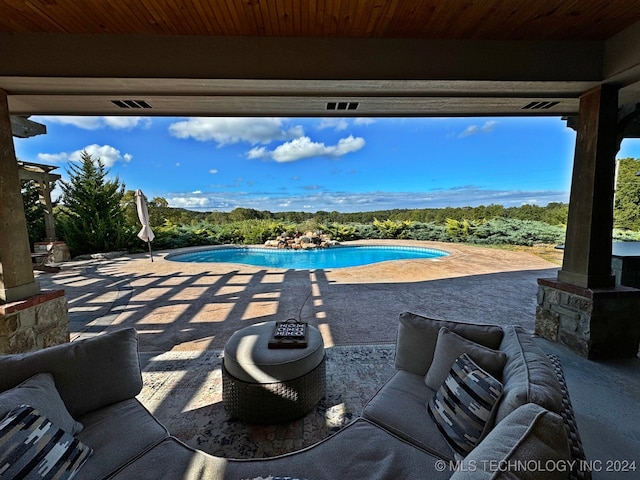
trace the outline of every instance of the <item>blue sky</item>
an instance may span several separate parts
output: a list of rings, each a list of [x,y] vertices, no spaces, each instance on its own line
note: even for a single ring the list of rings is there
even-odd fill
[[[141,189],[148,198],[165,197],[171,206],[206,211],[230,211],[238,206],[273,211],[366,211],[395,208],[429,208],[499,204],[510,206],[568,201],[575,134],[559,117],[514,118],[179,118],[157,117],[56,117],[34,116],[30,119],[46,124],[49,133],[28,139],[15,139],[16,156],[21,160],[60,166],[57,172],[65,177],[69,162],[76,161],[84,149],[103,160],[113,177],[117,175],[129,190]],[[618,157],[640,157],[640,140],[625,140]]]

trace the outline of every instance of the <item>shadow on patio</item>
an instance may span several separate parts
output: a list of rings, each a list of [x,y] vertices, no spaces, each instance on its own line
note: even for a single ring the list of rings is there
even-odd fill
[[[369,377],[364,389],[358,389],[344,369],[329,373],[327,397],[320,406],[320,419],[311,415],[284,430],[273,427],[254,428],[245,452],[246,456],[262,455],[257,445],[262,437],[283,451],[305,446],[295,442],[309,427],[308,423],[323,423],[327,434],[346,423],[391,374],[398,313],[411,311],[429,316],[482,323],[519,324],[529,331],[533,331],[538,277],[555,277],[557,268],[507,271],[418,281],[404,281],[402,269],[395,273],[397,278],[381,281],[343,276],[337,279],[331,270],[272,270],[231,266],[226,271],[201,265],[198,271],[174,264],[164,272],[161,264],[153,267],[158,270],[122,268],[130,258],[75,266],[54,275],[39,275],[43,288],[65,288],[69,300],[72,340],[94,335],[103,331],[129,326],[135,327],[140,335],[140,352],[145,371],[146,405],[178,436],[201,448],[207,437],[221,435],[238,440],[238,431],[216,432],[214,418],[225,415],[218,400],[220,351],[233,331],[252,323],[296,317],[317,326],[323,335],[328,354],[347,356],[349,347],[358,355],[377,344],[376,361],[362,371],[349,364],[351,375]],[[640,359],[599,363],[588,361],[556,345],[540,340],[541,348],[561,358],[588,460],[601,461],[604,469],[608,460],[640,461],[640,427],[636,413],[640,398]],[[612,472],[596,472],[593,478],[621,478]],[[168,423],[177,416],[176,430]],[[345,398],[350,394],[364,398]],[[365,355],[358,359],[366,364]]]

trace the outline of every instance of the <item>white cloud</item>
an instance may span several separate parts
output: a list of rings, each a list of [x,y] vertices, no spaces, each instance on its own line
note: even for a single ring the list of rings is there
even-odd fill
[[[139,126],[143,128],[148,128],[151,124],[151,119],[147,117],[109,116],[97,117],[99,116],[35,116],[31,118],[42,123],[55,123],[63,125],[70,125],[87,130],[95,130],[107,127],[114,129],[132,129]]]
[[[147,117],[140,117],[118,116],[106,116],[101,118],[106,125],[114,129],[132,129],[139,126],[143,128],[149,128],[151,124],[151,119]]]
[[[217,174],[218,172],[218,170],[216,169],[210,169],[209,172],[211,174]]]
[[[341,131],[347,129],[349,125],[346,119],[342,118],[322,118],[317,128],[321,130],[324,129],[331,128],[337,131]]]
[[[484,133],[488,133],[492,132],[497,124],[497,122],[495,121],[488,121],[481,127],[481,131]]]
[[[209,199],[206,197],[174,197],[168,199],[168,203],[170,207],[177,208],[203,208],[210,207],[209,203]]]
[[[170,206],[201,210],[217,210],[230,211],[237,207],[252,208],[273,211],[330,211],[335,210],[346,212],[381,210],[400,208],[432,208],[474,206],[498,203],[507,206],[519,206],[526,202],[544,205],[550,202],[568,202],[568,191],[549,191],[488,190],[473,185],[453,188],[419,192],[391,192],[375,191],[354,193],[350,192],[330,192],[322,189],[312,190],[305,188],[298,194],[285,194],[281,191],[250,193],[241,191],[211,192],[204,192],[200,194],[186,193],[168,193],[161,196],[168,199]]]
[[[117,162],[130,162],[133,157],[130,153],[121,154],[121,151],[110,145],[103,145],[91,144],[82,149],[71,152],[63,152],[55,154],[43,153],[39,153],[37,156],[40,161],[47,163],[57,163],[71,161],[80,161],[83,151],[87,152],[95,159],[100,158],[106,167],[110,168]]]
[[[476,125],[470,125],[463,131],[457,135],[458,138],[462,138],[480,133],[488,133],[492,132],[497,124],[497,121],[486,121],[482,126]]]
[[[53,163],[60,163],[68,161],[68,154],[66,153],[51,154],[45,153],[39,153],[37,156],[38,160],[46,164]]]
[[[254,148],[247,153],[248,159],[271,159],[280,163],[290,162],[313,157],[328,157],[335,158],[343,156],[349,153],[355,152],[363,148],[365,144],[365,140],[360,137],[355,137],[351,136],[339,140],[337,144],[332,146],[327,146],[323,143],[318,142],[314,142],[307,136],[300,137],[280,145],[273,150],[268,150],[264,147]]]
[[[286,118],[208,118],[196,117],[174,123],[169,126],[169,131],[172,136],[183,139],[192,138],[199,141],[215,141],[220,146],[242,142],[253,144],[266,144],[277,140],[281,141],[304,135],[304,128],[299,125],[289,126]]]
[[[201,190],[198,190],[191,192],[195,195],[202,194],[202,191]]]
[[[354,119],[354,125],[368,125],[374,123],[375,123],[376,120],[372,118],[364,117],[359,117]]]

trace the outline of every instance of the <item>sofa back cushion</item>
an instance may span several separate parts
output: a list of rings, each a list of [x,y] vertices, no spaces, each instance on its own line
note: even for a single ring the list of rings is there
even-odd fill
[[[56,388],[53,377],[50,373],[40,373],[31,377],[15,387],[0,393],[0,420],[13,409],[21,405],[28,405],[38,410],[41,414],[49,419],[52,423],[73,435],[78,433],[82,430],[83,425],[72,418],[67,409]]]
[[[532,337],[519,326],[506,326],[504,336],[500,348],[507,356],[507,361],[503,371],[503,395],[497,410],[495,422],[498,423],[517,408],[527,403],[535,403],[553,412],[560,413],[562,406],[562,391],[554,369],[548,357],[535,343]]]
[[[142,390],[142,383],[137,346],[137,332],[132,328],[118,330],[92,338],[50,347],[36,352],[0,356],[0,392],[13,388],[36,373],[49,372],[53,375],[56,387],[69,412],[74,417],[109,404],[134,397]]]
[[[570,449],[562,417],[535,404],[526,404],[513,411],[485,437],[482,441],[463,461],[450,480],[510,480],[519,479],[566,480],[570,457]]]
[[[427,318],[413,313],[405,312],[400,314],[396,350],[395,367],[397,369],[424,376],[431,365],[440,328],[444,327],[467,339],[492,349],[498,349],[503,336],[503,330],[500,326],[468,323]]]
[[[503,369],[506,362],[506,355],[502,352],[491,349],[466,339],[452,332],[447,327],[442,327],[439,332],[434,356],[430,367],[425,377],[425,384],[430,388],[437,391],[449,374],[452,366],[458,357],[464,353],[468,355],[472,361],[496,379],[501,382]]]

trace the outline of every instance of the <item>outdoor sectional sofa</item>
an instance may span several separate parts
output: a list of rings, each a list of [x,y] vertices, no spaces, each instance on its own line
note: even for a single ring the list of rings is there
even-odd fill
[[[4,431],[0,452],[12,442],[11,432],[29,429],[29,422],[46,417],[52,425],[43,424],[63,437],[56,442],[66,444],[71,454],[62,462],[69,472],[78,466],[75,479],[235,479],[274,478],[328,479],[477,479],[500,478],[510,470],[508,478],[568,478],[567,466],[572,458],[565,423],[561,417],[563,398],[561,386],[549,359],[520,327],[501,327],[434,320],[408,313],[400,314],[395,364],[398,371],[367,404],[361,417],[329,438],[300,451],[266,459],[232,460],[216,457],[191,448],[175,438],[135,398],[142,386],[135,329],[125,329],[27,354],[0,356],[0,430]],[[458,360],[472,358],[472,364],[488,363],[487,369],[499,372],[486,378],[481,368],[467,376],[480,384],[497,377],[504,388],[494,408],[476,448],[462,445],[464,456],[445,439],[447,434],[455,438],[457,431],[438,426],[438,404],[445,387],[431,388],[427,382],[451,382]],[[20,469],[19,458],[0,463],[0,475]],[[450,411],[443,409],[445,422]],[[30,449],[22,448],[25,458]]]

